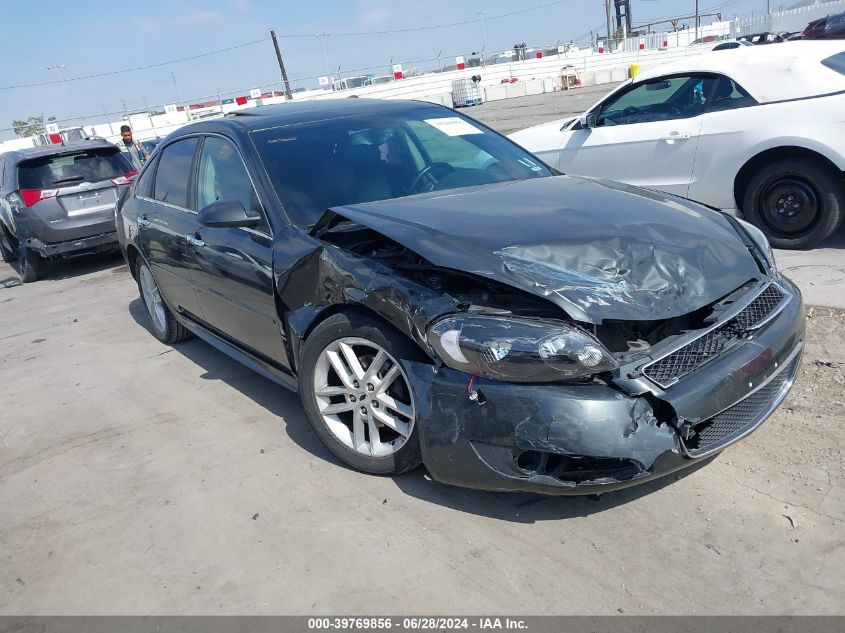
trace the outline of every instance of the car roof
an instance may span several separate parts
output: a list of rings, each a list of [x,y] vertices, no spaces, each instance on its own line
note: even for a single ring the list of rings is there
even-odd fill
[[[93,139],[89,140],[77,141],[65,144],[58,144],[34,147],[15,150],[1,154],[11,160],[25,160],[55,155],[58,156],[77,152],[81,150],[90,149],[117,148],[114,144],[101,139]]]
[[[227,114],[223,119],[236,122],[247,129],[262,129],[300,123],[304,123],[363,114],[387,113],[406,111],[410,108],[420,108],[443,109],[442,106],[423,101],[352,98],[331,98],[311,101],[294,101],[278,104],[243,109]]]
[[[845,52],[845,40],[819,41],[796,40],[767,46],[741,47],[720,51],[716,55],[709,51],[701,55],[687,57],[681,61],[656,67],[640,73],[634,81],[638,82],[667,75],[691,72],[709,72],[727,75],[749,92],[754,99],[761,103],[820,95],[845,90],[845,76],[821,64],[822,60],[838,53]]]

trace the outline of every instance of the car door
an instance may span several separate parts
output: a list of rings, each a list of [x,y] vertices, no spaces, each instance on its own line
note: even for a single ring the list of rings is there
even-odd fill
[[[684,75],[658,78],[634,84],[615,94],[595,108],[587,116],[588,127],[577,125],[567,135],[561,147],[559,169],[565,173],[612,179],[639,186],[654,188],[680,195],[686,195],[695,159],[704,104],[709,89],[708,76]]]
[[[190,183],[194,180],[195,166],[195,157],[199,143],[199,137],[188,137],[171,143],[161,151],[152,172],[145,170],[138,185],[137,202],[137,222],[139,237],[138,242],[165,299],[171,308],[195,320],[201,320],[202,313],[193,283],[186,248],[186,236],[195,233],[197,229],[197,215],[194,209],[193,192]]]
[[[265,357],[286,367],[288,363],[275,304],[272,269],[272,235],[265,213],[247,169],[237,148],[232,141],[222,136],[209,135],[204,138],[198,159],[196,199],[199,210],[213,202],[237,200],[247,209],[261,214],[262,221],[254,228],[215,228],[200,226],[188,240],[188,257],[193,260],[192,272],[205,322],[212,328],[254,354]]]
[[[749,148],[756,144],[762,131],[766,130],[767,121],[759,109],[754,107],[758,104],[743,87],[727,76],[719,75],[713,91],[707,100],[701,126],[698,149],[688,194],[690,198],[721,209],[731,209],[736,207],[734,184],[738,169],[749,159]]]

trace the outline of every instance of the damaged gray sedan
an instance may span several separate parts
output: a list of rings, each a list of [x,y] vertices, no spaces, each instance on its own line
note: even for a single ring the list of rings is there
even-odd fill
[[[156,337],[169,344],[196,335],[263,375],[299,392],[311,426],[327,448],[346,464],[368,473],[395,475],[423,464],[437,481],[490,490],[521,490],[555,494],[599,493],[635,484],[694,464],[748,435],[767,419],[787,395],[797,371],[803,346],[803,309],[799,290],[778,273],[765,237],[751,225],[687,200],[611,182],[563,176],[492,130],[449,109],[424,103],[359,99],[287,104],[239,111],[223,119],[187,125],[167,138],[118,205],[118,236]]]

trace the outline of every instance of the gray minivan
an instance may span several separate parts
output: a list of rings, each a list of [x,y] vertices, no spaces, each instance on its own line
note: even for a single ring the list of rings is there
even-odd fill
[[[137,173],[116,146],[103,140],[87,140],[76,143],[24,149],[0,154],[0,251],[5,262],[19,260],[22,282],[37,281],[44,260],[118,249],[114,220],[114,208],[118,198]]]

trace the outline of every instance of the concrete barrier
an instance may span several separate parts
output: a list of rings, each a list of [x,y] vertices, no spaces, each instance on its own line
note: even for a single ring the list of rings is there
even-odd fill
[[[484,88],[485,101],[492,101],[499,100],[507,98],[507,95],[505,85],[494,85],[492,86],[488,86]]]

